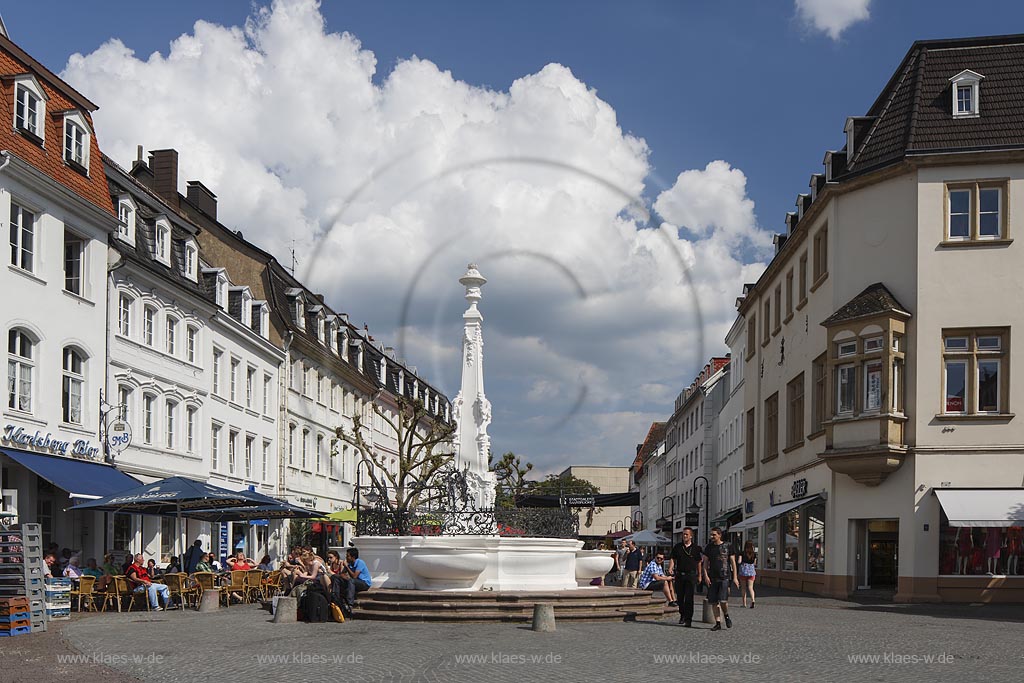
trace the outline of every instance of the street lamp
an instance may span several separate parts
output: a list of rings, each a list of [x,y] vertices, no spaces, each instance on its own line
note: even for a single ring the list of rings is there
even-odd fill
[[[643,529],[643,512],[639,510],[633,513],[632,522],[632,529],[635,531]]]
[[[710,521],[709,516],[709,483],[707,478],[702,475],[696,476],[693,483],[692,498],[693,502],[688,509],[688,513],[699,515],[701,508],[697,503],[697,480],[704,480],[705,504],[705,534],[704,543],[709,542],[709,525]]]
[[[673,496],[664,496],[661,502],[661,518],[656,522],[659,529],[663,530],[664,522],[669,520],[670,526],[670,534],[672,531],[671,524],[674,519],[675,512],[674,507],[675,500]],[[671,503],[670,508],[671,511],[667,517],[665,511],[665,504],[666,500]]]

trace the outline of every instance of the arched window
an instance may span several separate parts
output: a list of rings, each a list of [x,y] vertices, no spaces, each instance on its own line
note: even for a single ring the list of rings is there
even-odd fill
[[[154,346],[155,340],[156,314],[156,308],[149,306],[144,307],[143,330],[143,342],[150,347]]]
[[[167,400],[165,405],[166,433],[165,445],[167,449],[174,449],[176,445],[177,413],[178,403],[172,400]]]
[[[165,328],[166,336],[166,352],[170,355],[175,355],[177,350],[177,319],[171,316],[167,316]]]
[[[83,355],[76,349],[72,347],[66,347],[63,352],[62,403],[62,418],[65,423],[76,424],[82,424],[83,418],[82,412],[84,389],[84,362]]]
[[[149,444],[153,444],[153,435],[155,415],[155,410],[156,396],[147,393],[143,398],[143,442]]]
[[[34,371],[33,353],[35,344],[25,331],[12,328],[9,332],[8,387],[8,408],[16,410],[31,412],[32,408],[32,390]]]

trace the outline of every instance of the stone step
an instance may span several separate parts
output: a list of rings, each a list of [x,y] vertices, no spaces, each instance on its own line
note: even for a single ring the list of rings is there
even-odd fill
[[[496,622],[529,623],[532,619],[532,610],[522,612],[482,611],[459,612],[447,611],[406,611],[394,612],[365,610],[360,607],[353,611],[355,619],[392,621],[425,622]],[[659,620],[668,614],[663,610],[585,610],[564,612],[556,609],[555,620],[588,621],[600,621]]]
[[[556,610],[565,609],[634,608],[654,607],[665,604],[663,600],[652,600],[648,598],[568,601],[547,601],[543,600],[510,602],[504,601],[480,601],[462,600],[434,601],[426,602],[376,598],[368,601],[363,593],[359,600],[360,607],[369,610],[401,610],[414,611],[427,609],[445,609],[457,611],[483,610],[488,611],[511,611],[532,610],[535,603],[548,602],[555,605]]]
[[[652,592],[631,589],[611,588],[591,588],[572,591],[465,591],[425,591],[405,589],[387,589],[374,589],[360,594],[360,599],[400,599],[404,601],[413,601],[430,602],[458,600],[462,601],[507,602],[552,602],[630,598],[639,599],[643,598],[652,599]]]

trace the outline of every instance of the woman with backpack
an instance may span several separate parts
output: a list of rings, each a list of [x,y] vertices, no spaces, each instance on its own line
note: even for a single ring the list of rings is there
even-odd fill
[[[755,600],[754,584],[756,576],[756,564],[757,558],[753,542],[749,540],[745,544],[744,549],[739,559],[738,571],[740,583],[740,589],[744,607],[747,606],[746,597],[748,590],[750,595],[750,608],[754,608]]]

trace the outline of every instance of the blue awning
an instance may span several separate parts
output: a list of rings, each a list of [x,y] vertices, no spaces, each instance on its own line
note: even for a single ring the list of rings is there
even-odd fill
[[[63,457],[38,454],[13,449],[3,448],[1,452],[55,486],[69,493],[71,498],[88,499],[104,497],[138,486],[141,482],[113,467],[105,464]]]

